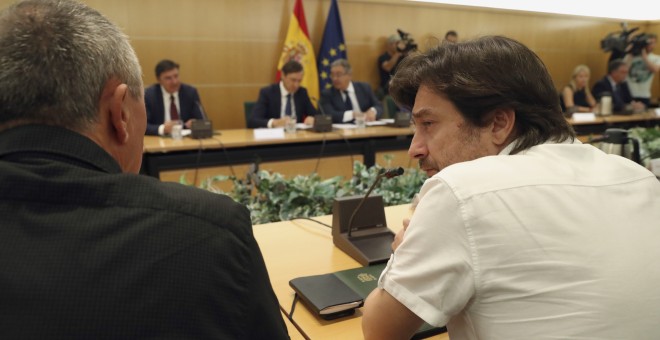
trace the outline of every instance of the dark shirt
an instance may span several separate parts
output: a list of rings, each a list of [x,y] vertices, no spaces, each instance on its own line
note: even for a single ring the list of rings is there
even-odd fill
[[[576,91],[573,92],[573,97],[574,105],[576,106],[587,107],[591,107],[587,100],[586,90],[583,87],[583,89]]]
[[[2,221],[0,232],[0,339],[287,339],[287,331],[258,246],[253,236],[248,209],[227,197],[174,183],[164,183],[147,176],[122,173],[118,163],[106,152],[88,138],[64,128],[33,125],[21,126],[0,132],[0,214]]]
[[[627,104],[631,103],[633,99],[627,84],[625,81],[621,83],[617,84],[617,88],[613,88],[607,76],[606,76],[595,83],[592,89],[592,94],[597,101],[600,101],[600,99],[605,93],[609,93],[612,97],[612,107],[614,112],[620,112],[624,110],[626,105]]]
[[[383,91],[383,95],[387,95],[389,92],[389,82],[391,78],[395,73],[398,66],[404,58],[401,56],[395,65],[389,72],[382,68],[382,64],[387,61],[388,61],[393,57],[387,52],[386,52],[378,57],[378,65],[380,80],[379,88]]]

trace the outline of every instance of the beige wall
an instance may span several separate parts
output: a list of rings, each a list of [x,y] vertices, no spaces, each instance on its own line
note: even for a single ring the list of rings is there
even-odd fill
[[[217,128],[244,128],[243,101],[256,100],[259,88],[273,82],[279,55],[294,5],[294,0],[88,0],[84,1],[119,24],[130,37],[143,66],[145,85],[155,82],[154,66],[161,58],[170,58],[180,63],[182,80],[198,87],[205,108]],[[460,40],[490,34],[501,34],[517,39],[529,46],[545,61],[558,89],[567,82],[574,65],[585,63],[592,69],[592,83],[604,74],[607,55],[599,49],[599,41],[606,33],[619,30],[619,23],[611,20],[491,10],[478,10],[455,6],[414,3],[401,0],[338,0],[349,58],[354,68],[354,79],[368,81],[375,87],[378,81],[376,58],[382,51],[385,38],[400,28],[412,34],[422,49],[436,37],[441,38],[448,29],[458,30]],[[312,43],[319,48],[330,0],[304,0],[304,7]],[[630,23],[657,33],[660,29],[660,23]],[[655,80],[654,97],[659,96],[658,84]],[[13,1],[0,0],[3,8]]]

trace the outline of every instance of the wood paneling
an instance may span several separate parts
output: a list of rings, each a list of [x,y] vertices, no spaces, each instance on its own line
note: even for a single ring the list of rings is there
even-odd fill
[[[259,88],[273,82],[278,60],[293,8],[294,0],[113,0],[84,0],[120,25],[131,39],[143,67],[145,85],[155,83],[154,66],[160,59],[169,58],[181,63],[181,79],[199,88],[203,103],[215,126],[225,129],[244,127],[243,102],[256,100]],[[608,56],[599,49],[599,42],[607,33],[619,30],[619,22],[613,20],[498,10],[474,9],[467,7],[410,2],[401,0],[338,0],[347,45],[348,57],[354,68],[354,79],[370,82],[374,88],[378,82],[376,59],[382,52],[385,38],[400,28],[412,34],[422,50],[435,43],[450,29],[458,31],[460,40],[490,34],[505,35],[520,40],[537,53],[547,65],[557,88],[563,87],[568,81],[575,65],[585,63],[592,69],[592,84],[604,74]],[[319,47],[330,3],[330,0],[303,0],[311,40],[314,46]],[[660,23],[630,23],[656,33],[660,32]],[[659,97],[658,81],[654,81],[653,96]],[[13,1],[0,0],[0,7],[5,7]]]

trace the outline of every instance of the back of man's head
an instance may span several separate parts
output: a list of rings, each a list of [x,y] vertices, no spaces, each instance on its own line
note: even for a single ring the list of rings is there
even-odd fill
[[[284,64],[281,70],[283,74],[283,75],[287,75],[291,73],[295,73],[302,72],[303,68],[302,64],[297,61],[292,59],[293,60],[290,60]]]
[[[390,93],[398,103],[409,108],[413,107],[417,90],[423,85],[451,101],[457,108],[468,122],[476,126],[488,125],[489,114],[497,109],[512,109],[515,113],[515,133],[518,139],[512,154],[547,141],[561,141],[574,137],[574,132],[562,115],[556,90],[549,74],[540,58],[521,43],[505,37],[495,36],[488,36],[477,39],[453,44],[443,44],[424,53],[407,57],[399,67],[390,85]]]
[[[37,123],[61,126],[80,131],[88,129],[98,121],[98,105],[104,84],[113,77],[128,85],[129,92],[136,98],[142,97],[141,71],[137,58],[126,37],[117,27],[95,10],[72,0],[27,0],[16,3],[0,13],[0,129],[26,123]]]

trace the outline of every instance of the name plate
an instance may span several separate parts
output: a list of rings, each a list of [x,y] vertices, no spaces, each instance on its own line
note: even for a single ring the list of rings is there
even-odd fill
[[[573,113],[572,118],[574,122],[592,122],[596,120],[596,117],[595,113]]]
[[[271,128],[273,129],[265,128],[261,128],[257,129],[254,129],[253,132],[255,140],[281,139],[285,138],[284,128]]]

